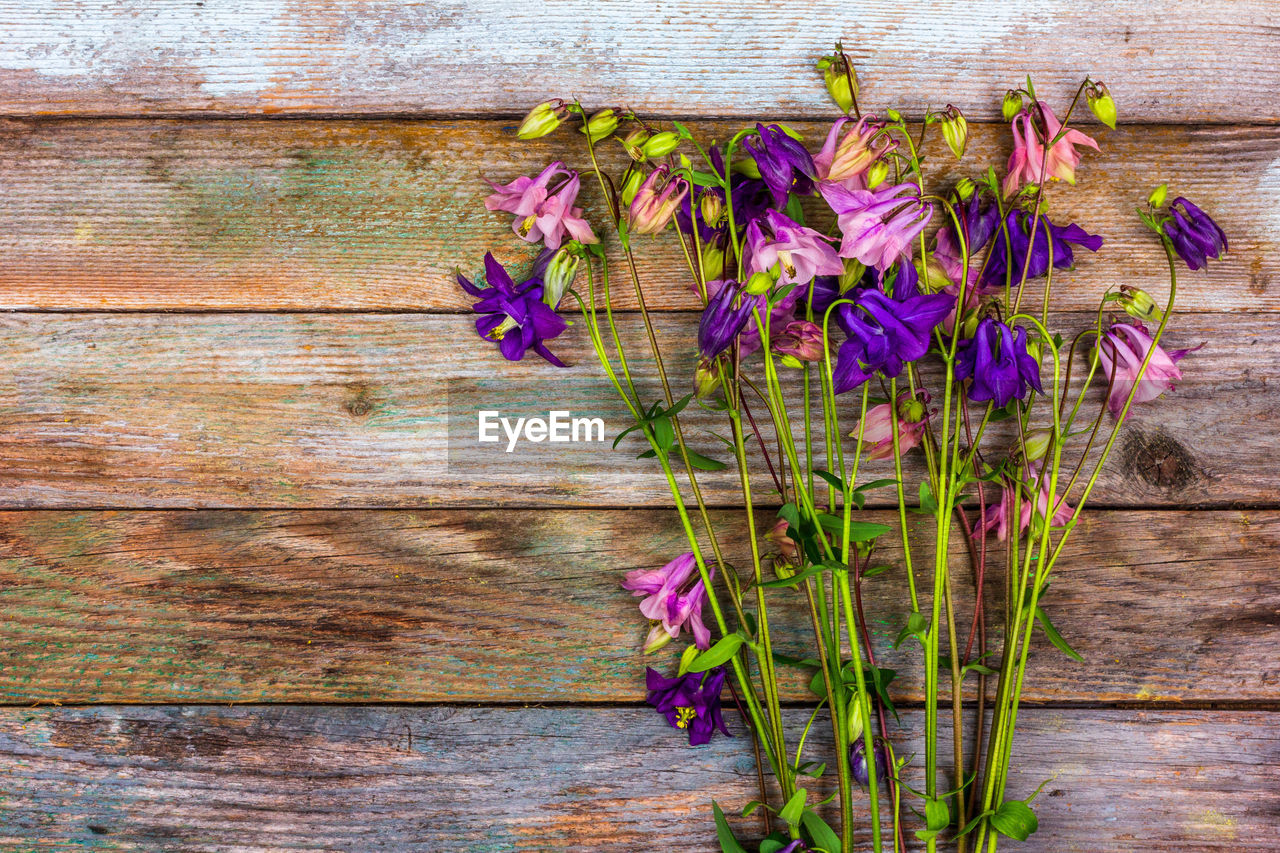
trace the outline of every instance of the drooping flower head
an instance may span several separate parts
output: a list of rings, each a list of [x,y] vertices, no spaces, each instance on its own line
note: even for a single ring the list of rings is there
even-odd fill
[[[813,159],[800,142],[790,136],[778,124],[766,126],[758,123],[756,133],[743,139],[743,148],[755,159],[761,178],[770,191],[775,208],[781,209],[786,206],[789,194],[809,195],[813,192],[816,173]]]
[[[1080,246],[1093,252],[1099,251],[1103,242],[1102,237],[1090,234],[1077,225],[1058,226],[1043,215],[1036,217],[1025,211],[1011,211],[1006,218],[1009,250],[1007,254],[1004,229],[995,231],[990,256],[981,277],[980,286],[985,289],[1000,287],[1006,283],[1006,271],[1011,271],[1011,282],[1014,287],[1019,286],[1025,268],[1027,281],[1046,275],[1051,265],[1057,269],[1070,269],[1074,264],[1073,246]],[[1036,225],[1034,240],[1030,232],[1033,220]]]
[[[858,422],[849,436],[856,439],[861,436],[864,449],[870,450],[867,459],[874,460],[884,459],[893,457],[893,432],[896,424],[900,452],[904,453],[920,444],[928,422],[928,393],[921,388],[914,397],[908,390],[899,394],[896,406],[887,402],[876,405],[867,411],[864,425]]]
[[[1173,244],[1175,251],[1192,271],[1205,267],[1208,259],[1220,259],[1228,248],[1226,235],[1213,219],[1183,197],[1177,197],[1170,206],[1171,218],[1164,223],[1163,230]]]
[[[1136,383],[1133,399],[1134,404],[1153,400],[1174,388],[1174,382],[1183,377],[1176,363],[1193,350],[1186,349],[1167,352],[1156,344],[1143,325],[1136,323],[1114,323],[1103,336],[1097,348],[1100,374],[1109,382],[1108,407],[1113,416],[1118,417]],[[1150,351],[1151,356],[1145,371],[1139,376],[1142,365]]]
[[[1024,399],[1028,388],[1042,392],[1039,371],[1039,361],[1028,353],[1026,329],[1020,326],[1012,330],[1004,323],[989,317],[980,321],[973,337],[960,342],[957,351],[955,374],[957,380],[971,379],[967,394],[970,400],[976,402],[992,402],[996,408],[1004,408],[1013,398]]]
[[[557,367],[566,367],[564,363],[546,348],[545,342],[559,336],[568,324],[543,302],[543,281],[538,278],[530,278],[517,284],[503,266],[488,252],[485,257],[486,278],[484,286],[478,286],[458,272],[457,282],[469,294],[478,298],[472,310],[481,315],[476,321],[476,330],[483,339],[497,343],[502,356],[512,361],[520,361],[530,349]]]
[[[770,308],[767,294],[751,295],[744,292],[740,285],[730,282],[742,295],[738,308],[729,313],[728,307],[722,308],[728,319],[711,323],[709,340],[717,343],[739,317],[745,317],[745,324],[739,327],[738,341],[740,355],[745,356],[759,350],[762,343],[756,315],[767,311],[771,338],[781,335],[794,316],[796,307],[805,289],[801,287],[795,287],[781,297]],[[712,303],[718,300],[726,286],[725,281],[709,281],[705,287]],[[704,311],[703,318],[708,318],[711,302]],[[702,339],[700,324],[700,340]],[[703,350],[704,358],[707,350]]]
[[[851,747],[850,756],[850,769],[853,779],[863,787],[870,787],[870,776],[864,738],[859,737]],[[877,787],[882,788],[888,784],[889,776],[889,759],[887,749],[883,740],[877,736],[873,742],[873,747]]]
[[[813,159],[818,180],[829,181],[845,185],[849,189],[865,189],[865,182],[861,179],[870,165],[897,146],[897,142],[880,132],[884,127],[883,122],[878,122],[874,116],[863,116],[851,129],[843,130],[845,125],[853,119],[845,117],[835,120],[822,148]]]
[[[641,613],[656,623],[645,645],[645,654],[654,651],[671,639],[677,638],[682,628],[687,628],[693,635],[698,648],[705,649],[709,647],[710,633],[702,621],[701,614],[707,595],[704,583],[698,572],[695,557],[688,551],[657,570],[636,570],[626,574],[621,585],[643,599],[639,606]],[[714,576],[714,567],[708,569]]]
[[[797,362],[815,362],[821,360],[824,356],[823,336],[821,327],[816,323],[805,320],[793,320],[772,336],[771,349],[779,355],[793,359]]]
[[[836,364],[833,369],[834,393],[840,394],[859,386],[878,372],[889,378],[898,376],[904,364],[921,358],[927,351],[932,330],[950,311],[955,298],[947,294],[919,294],[898,302],[877,289],[867,288],[856,292],[854,304],[843,304],[836,307],[833,316],[847,336],[838,351]]]
[[[721,694],[725,680],[724,667],[715,667],[704,673],[690,673],[668,679],[652,668],[646,670],[647,702],[666,718],[671,726],[688,732],[690,746],[708,743],[717,729],[727,736],[731,736],[723,720],[721,709]]]
[[[566,234],[583,243],[598,242],[589,224],[582,217],[582,209],[573,206],[579,192],[580,180],[577,172],[565,168],[561,161],[553,161],[535,178],[521,176],[505,186],[488,181],[495,191],[485,199],[485,207],[492,211],[502,211],[514,214],[513,231],[523,240],[533,243],[543,240],[548,248],[557,249]],[[562,178],[554,188],[552,183]]]
[[[971,288],[977,283],[980,264],[976,262],[977,255],[988,243],[998,229],[1000,220],[998,206],[980,190],[974,190],[968,199],[956,205],[956,211],[959,217],[969,258],[969,281],[966,289]],[[952,284],[960,284],[965,261],[960,240],[953,222],[947,216],[947,223],[935,234],[935,246],[932,258],[937,261]]]
[[[744,240],[744,250],[746,269],[749,274],[768,272],[778,266],[779,272],[778,285],[807,284],[817,275],[838,275],[843,269],[843,265],[832,246],[820,232],[800,225],[774,210],[768,210],[763,217],[752,221],[747,228]]]
[[[973,531],[975,538],[994,532],[998,541],[1005,541],[1010,533],[1013,510],[1016,499],[1019,510],[1018,527],[1019,534],[1026,532],[1034,521],[1041,524],[1048,514],[1050,527],[1059,527],[1070,521],[1075,511],[1064,499],[1051,493],[1049,476],[1041,476],[1042,468],[1039,462],[1031,461],[1023,464],[1023,481],[1021,486],[1007,481],[1003,486],[1000,499],[997,503],[986,507],[983,517]],[[1020,497],[1014,493],[1019,487],[1023,492]],[[1030,497],[1033,492],[1036,496],[1034,501]]]
[[[730,279],[707,282],[709,301],[701,316],[698,337],[700,354],[704,360],[711,361],[728,348],[738,336],[752,316],[758,302],[756,298],[746,295],[738,283]]]
[[[1059,179],[1075,184],[1075,170],[1081,159],[1081,154],[1074,149],[1077,144],[1099,150],[1096,140],[1077,130],[1070,129],[1058,140],[1053,142],[1062,129],[1062,125],[1048,106],[1042,102],[1038,102],[1012,119],[1012,130],[1014,138],[1014,150],[1008,163],[1008,171],[1003,187],[1005,197],[1009,197],[1024,183],[1042,183],[1049,179]],[[1041,121],[1035,121],[1037,112]]]
[[[632,233],[641,234],[655,234],[664,230],[689,192],[689,183],[684,177],[670,175],[670,166],[663,164],[655,168],[641,185],[629,207],[629,226]]]
[[[840,257],[855,258],[865,265],[883,270],[900,260],[910,256],[912,242],[927,225],[932,216],[933,207],[919,198],[919,188],[914,183],[905,183],[876,190],[853,190],[828,182],[820,185],[819,190],[837,216],[843,239],[838,253]]]

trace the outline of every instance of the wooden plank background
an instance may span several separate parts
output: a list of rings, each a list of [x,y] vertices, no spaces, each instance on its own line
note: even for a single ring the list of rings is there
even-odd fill
[[[618,429],[577,329],[556,343],[573,368],[508,363],[475,345],[452,268],[476,269],[486,249],[511,262],[530,257],[499,218],[482,211],[480,174],[506,179],[555,157],[581,166],[576,136],[518,144],[512,119],[548,95],[686,118],[697,133],[724,137],[748,117],[789,118],[815,144],[832,114],[811,64],[839,37],[858,63],[868,109],[897,106],[913,117],[950,99],[975,121],[969,163],[1002,162],[1009,142],[997,119],[1001,92],[1031,71],[1042,95],[1061,103],[1086,72],[1109,82],[1124,121],[1081,166],[1079,188],[1055,192],[1054,207],[1107,239],[1060,288],[1061,321],[1081,322],[1106,284],[1132,283],[1164,293],[1163,261],[1130,211],[1163,180],[1213,211],[1232,238],[1232,255],[1203,274],[1182,275],[1174,344],[1198,345],[1175,396],[1136,411],[1052,590],[1049,611],[1087,663],[1036,646],[1020,737],[1018,791],[1048,780],[1029,851],[1280,850],[1280,603],[1275,320],[1280,229],[1280,11],[1262,0],[1162,4],[1078,2],[896,4],[615,2],[397,4],[364,0],[223,4],[0,0],[0,481],[0,848],[128,850],[715,850],[708,800],[741,806],[754,776],[746,737],[689,750],[642,702],[641,626],[617,579],[627,569],[661,564],[682,547],[664,483],[631,452],[542,446],[505,454],[474,442],[475,409],[594,408]],[[641,265],[666,343],[689,348],[694,300],[669,270],[679,257],[673,240],[646,241]],[[911,670],[887,645],[902,615],[893,573],[868,583],[879,655]],[[907,676],[895,684],[909,749],[919,733],[920,684]],[[706,488],[728,530],[742,529],[731,480],[708,475]],[[805,634],[783,602],[781,640],[799,647]]]

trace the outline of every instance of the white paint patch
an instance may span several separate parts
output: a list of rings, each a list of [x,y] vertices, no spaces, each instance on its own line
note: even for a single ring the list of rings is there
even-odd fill
[[[257,92],[270,88],[275,80],[271,69],[280,49],[307,41],[298,37],[302,28],[284,0],[253,0],[241,3],[207,0],[198,7],[195,2],[102,2],[96,6],[85,2],[25,0],[0,8],[0,32],[11,34],[0,42],[0,68],[56,77],[94,76],[108,79],[144,69],[191,69],[191,75],[201,79],[201,88],[213,97]]]
[[[954,14],[944,18],[938,14],[938,7],[929,4],[903,7],[904,17],[883,28],[883,32],[877,32],[873,47],[877,53],[891,53],[899,51],[908,54],[955,53],[977,58],[985,46],[997,43],[1013,33],[1034,33],[1052,31],[1059,20],[1067,16],[1062,0],[1026,0],[1014,4],[1005,0],[974,0],[953,6]]]

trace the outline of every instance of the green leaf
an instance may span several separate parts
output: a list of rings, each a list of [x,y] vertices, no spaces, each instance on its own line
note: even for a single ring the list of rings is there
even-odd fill
[[[892,528],[889,526],[877,523],[867,522],[851,522],[850,531],[850,541],[856,543],[866,542],[877,538],[889,532]]]
[[[898,480],[890,478],[891,479],[878,479],[862,485],[853,490],[856,494],[880,488],[895,486],[898,484]]]
[[[688,672],[704,672],[729,660],[735,655],[744,642],[742,635],[734,633],[723,637],[710,648],[698,654],[688,666]]]
[[[642,428],[643,424],[635,424],[621,431],[615,438],[612,445],[613,449],[616,449],[618,445],[625,436],[633,432]]]
[[[764,838],[759,845],[759,853],[777,853],[785,848],[786,844],[782,840],[771,838]]]
[[[795,769],[797,773],[809,776],[813,778],[820,778],[826,770],[826,762],[811,762],[804,762]]]
[[[928,622],[922,613],[915,611],[910,614],[906,623],[893,643],[893,648],[898,649],[908,638],[915,636],[924,646],[925,632]]]
[[[745,805],[741,813],[742,817],[748,817],[752,814],[759,808],[763,806],[768,810],[768,806],[758,800],[752,800]]]
[[[821,469],[813,469],[812,473],[822,479],[842,493],[846,490],[843,480],[839,477],[831,473]]]
[[[678,133],[685,138],[692,138],[692,135],[685,125],[680,122],[673,119],[671,123]]]
[[[722,462],[703,455],[685,447],[690,465],[694,468],[705,471],[718,471],[727,468],[726,464]]]
[[[1052,644],[1069,657],[1079,662],[1084,662],[1084,658],[1070,646],[1053,625],[1042,607],[1038,606],[1035,609],[1035,616],[1046,636]]]
[[[1024,841],[1038,829],[1038,820],[1032,809],[1023,801],[1014,800],[1002,803],[997,809],[990,819],[991,826],[1001,833],[1018,841]]]
[[[780,518],[785,519],[792,528],[799,528],[800,526],[798,509],[793,501],[782,506],[776,515]]]
[[[779,816],[790,826],[799,824],[809,792],[803,788],[798,788],[792,796],[779,812]]]
[[[876,577],[889,572],[893,566],[881,564],[867,569],[860,575],[864,579]]]
[[[801,820],[805,831],[808,835],[812,846],[816,846],[832,853],[838,853],[841,849],[841,842],[839,837],[823,819],[813,811],[809,809],[805,809],[802,815]]]
[[[713,811],[717,834],[722,853],[748,853],[735,838],[721,809],[713,799]]]
[[[664,415],[658,417],[652,421],[650,425],[653,431],[655,442],[662,451],[669,451],[673,446],[675,442],[675,434],[674,427],[670,419]]]
[[[795,587],[814,575],[829,571],[837,567],[826,563],[819,563],[809,565],[796,574],[788,578],[763,582],[758,585],[762,588],[774,588]]]
[[[950,811],[946,802],[939,799],[926,799],[925,806],[925,816],[928,829],[934,831],[943,831],[950,823]]]
[[[789,195],[787,204],[784,211],[786,215],[799,225],[804,225],[804,212],[799,197],[793,193]]]
[[[928,513],[936,513],[938,505],[930,486],[929,482],[927,481],[921,481],[919,491],[919,502],[921,511]]]
[[[957,838],[966,835],[974,829],[981,821],[981,820],[989,815],[994,814],[993,810],[988,809],[975,817],[964,827],[960,831],[956,836]]]

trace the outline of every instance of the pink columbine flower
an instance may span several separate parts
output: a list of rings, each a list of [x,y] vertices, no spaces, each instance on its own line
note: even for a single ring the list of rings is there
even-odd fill
[[[849,435],[855,439],[861,434],[864,448],[869,450],[868,459],[873,460],[891,458],[893,454],[893,428],[894,424],[893,407],[887,402],[873,407],[867,411],[864,428],[860,422]],[[928,415],[927,407],[928,394],[921,389],[919,397],[913,397],[909,391],[901,392],[897,402],[897,423],[900,453],[904,453],[920,444],[927,425]]]
[[[823,359],[826,349],[823,344],[822,328],[813,322],[805,320],[792,320],[780,331],[774,334],[771,342],[773,351],[783,356],[790,356],[800,362],[815,362]]]
[[[514,214],[513,231],[523,240],[533,243],[543,240],[549,249],[558,249],[567,233],[571,238],[583,243],[594,243],[598,241],[589,224],[582,217],[582,209],[574,206],[580,187],[578,172],[565,168],[561,161],[553,161],[535,178],[521,176],[505,186],[488,181],[495,191],[485,199],[485,207],[492,211],[502,211]],[[552,190],[551,183],[561,177],[566,178]]]
[[[690,630],[699,649],[707,649],[710,644],[710,633],[702,621],[701,614],[707,595],[702,579],[698,574],[696,560],[692,552],[687,552],[657,570],[640,569],[626,574],[621,585],[643,599],[639,605],[641,613],[655,623],[646,640],[644,650],[646,654],[657,650],[679,635],[681,627]],[[715,570],[709,567],[712,577]]]
[[[1133,403],[1149,402],[1174,388],[1173,382],[1183,377],[1176,363],[1196,348],[1167,352],[1154,342],[1142,324],[1114,323],[1103,337],[1097,350],[1102,374],[1109,382],[1108,406],[1113,416],[1119,416],[1135,384],[1137,389],[1133,396]],[[1142,377],[1138,379],[1140,369],[1150,350],[1152,356]]]
[[[1070,129],[1046,151],[1045,143],[1054,139],[1063,128],[1050,108],[1042,102],[1037,102],[1036,106],[1017,115],[1012,122],[1014,149],[1008,164],[1008,171],[1003,188],[1005,197],[1012,195],[1022,183],[1041,183],[1050,178],[1064,180],[1071,184],[1075,184],[1075,169],[1082,157],[1073,146],[1080,145],[1099,150],[1097,143],[1093,138],[1075,129]],[[1038,108],[1043,117],[1043,139],[1039,135],[1032,114]]]
[[[833,247],[820,232],[800,225],[774,210],[767,210],[764,217],[752,220],[744,235],[744,251],[747,275],[769,271],[777,266],[781,272],[777,281],[780,286],[794,283],[806,285],[819,275],[839,275],[843,270],[843,266]]]
[[[1037,498],[1033,503],[1024,492],[1020,502],[1019,535],[1031,526],[1034,516],[1043,520],[1052,502],[1053,508],[1050,526],[1061,526],[1067,524],[1075,514],[1064,498],[1057,497],[1051,493],[1049,476],[1040,477],[1040,463],[1032,462],[1023,466],[1026,480],[1022,487],[1026,493],[1039,486]],[[980,536],[994,531],[998,541],[1004,541],[1008,537],[1014,498],[1013,490],[1016,486],[1006,485],[1002,490],[1000,501],[994,505],[987,506],[981,523],[975,527],[974,536]]]
[[[671,177],[669,166],[664,164],[657,167],[641,184],[629,208],[629,226],[632,233],[641,234],[656,234],[665,229],[689,191],[689,182],[682,177]]]
[[[872,163],[898,145],[886,135],[876,136],[884,126],[869,115],[858,120],[854,127],[841,135],[842,127],[852,119],[845,117],[835,121],[820,151],[813,159],[819,181],[832,181],[843,185],[848,189],[865,189],[863,176]]]
[[[899,260],[910,256],[912,242],[926,227],[932,216],[933,207],[919,198],[919,188],[910,182],[875,190],[851,190],[838,184],[828,182],[819,185],[820,192],[838,216],[838,224],[844,237],[837,254],[845,258],[855,258],[865,265],[883,271]]]

